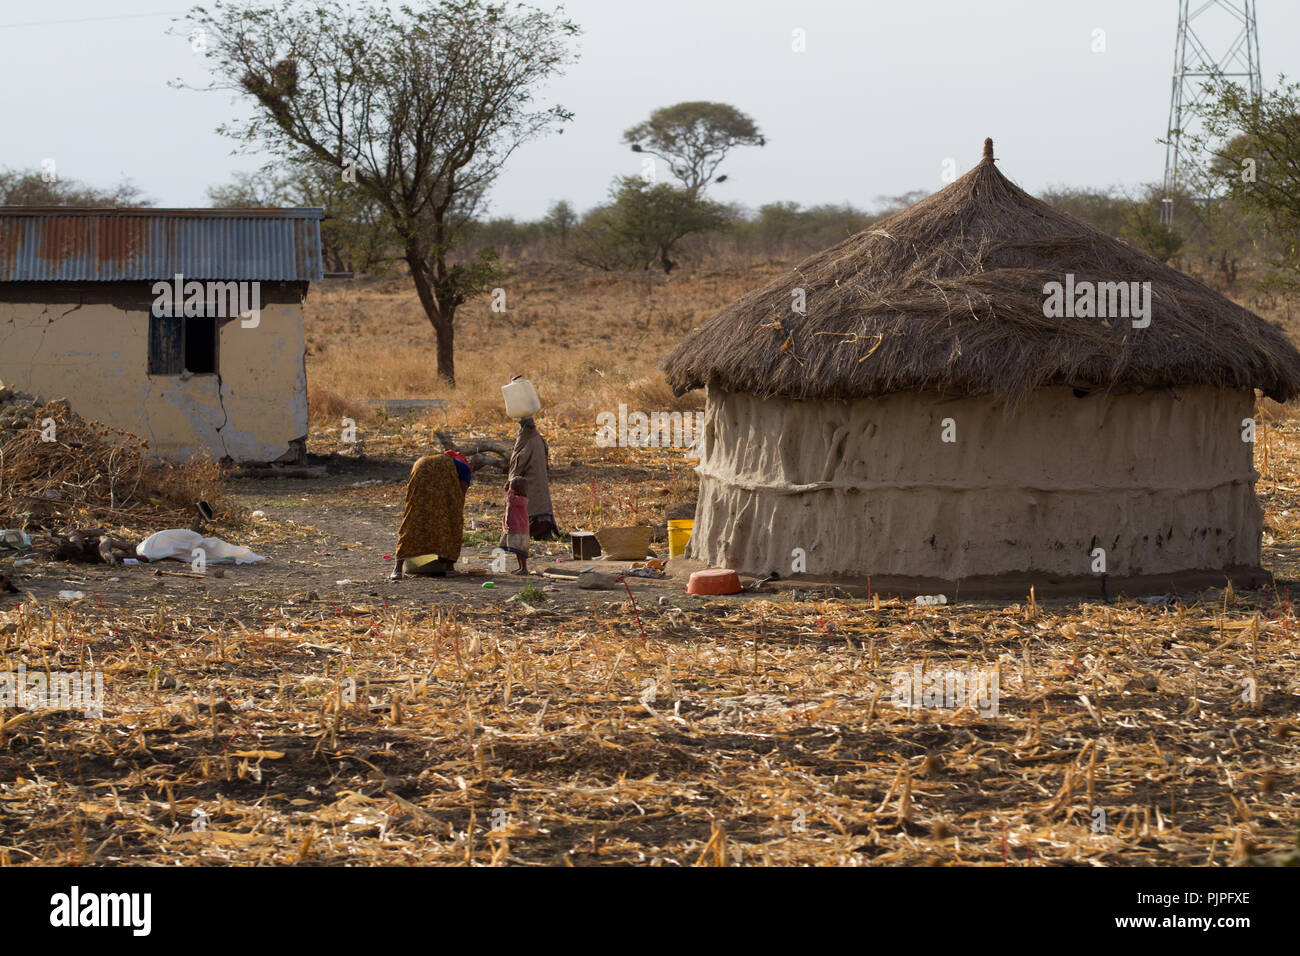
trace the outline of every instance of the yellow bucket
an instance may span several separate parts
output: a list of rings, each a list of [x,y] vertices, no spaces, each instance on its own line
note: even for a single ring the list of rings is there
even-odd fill
[[[681,520],[671,520],[667,521],[669,550],[670,557],[675,557],[683,554],[690,539],[694,523],[693,519],[685,519]]]

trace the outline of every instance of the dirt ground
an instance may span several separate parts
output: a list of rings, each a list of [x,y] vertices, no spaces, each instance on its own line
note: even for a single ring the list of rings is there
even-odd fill
[[[64,590],[84,592],[86,603],[108,608],[138,606],[159,595],[213,602],[317,602],[328,604],[378,600],[386,606],[419,606],[430,602],[495,606],[529,585],[547,589],[550,601],[591,601],[594,592],[578,590],[573,582],[547,577],[544,572],[574,570],[570,547],[566,541],[532,542],[528,577],[491,572],[492,554],[500,534],[502,511],[499,471],[481,473],[467,496],[461,574],[440,578],[409,576],[398,582],[390,581],[397,530],[403,514],[405,482],[416,450],[409,455],[394,453],[360,458],[335,454],[311,456],[307,465],[327,468],[327,477],[312,479],[235,479],[230,497],[251,514],[240,527],[224,528],[220,519],[208,532],[251,548],[268,561],[249,565],[212,565],[199,577],[181,562],[115,567],[48,561],[23,573],[23,587],[34,599],[53,600]],[[551,473],[559,497],[574,489],[584,489],[597,477],[604,486],[613,468],[555,463]],[[619,469],[620,482],[666,479],[671,463],[642,469]],[[639,590],[681,592],[676,583],[633,578],[631,585]],[[599,560],[575,565],[614,571],[630,568],[630,563]],[[655,554],[667,557],[665,541],[654,543]]]

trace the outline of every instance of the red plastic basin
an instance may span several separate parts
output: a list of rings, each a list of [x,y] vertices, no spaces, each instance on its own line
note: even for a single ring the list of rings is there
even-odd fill
[[[738,593],[742,591],[738,576],[734,570],[724,569],[707,569],[694,572],[690,575],[686,591],[690,594],[711,595],[721,595]]]

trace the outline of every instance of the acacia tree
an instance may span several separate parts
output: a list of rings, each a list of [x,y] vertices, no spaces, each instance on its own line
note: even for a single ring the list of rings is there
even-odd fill
[[[137,187],[128,180],[109,190],[99,189],[78,181],[44,176],[40,171],[0,169],[0,205],[30,205],[118,207],[151,206],[153,201],[145,197]]]
[[[1147,188],[1146,195],[1135,199],[1129,199],[1123,211],[1122,222],[1116,234],[1160,261],[1167,263],[1177,255],[1184,246],[1185,238],[1178,230],[1160,220],[1160,191],[1152,186]]]
[[[572,204],[562,199],[552,203],[543,221],[547,228],[557,234],[562,246],[567,244],[569,232],[579,221],[578,215]]]
[[[679,264],[671,258],[675,248],[688,235],[724,228],[729,222],[727,209],[719,204],[697,197],[688,190],[663,183],[652,185],[636,176],[617,179],[612,190],[612,202],[589,213],[578,232],[573,253],[578,262],[604,270],[660,267],[666,275]]]
[[[715,177],[718,167],[733,148],[749,145],[764,146],[765,141],[754,121],[735,107],[722,103],[694,101],[681,103],[655,110],[649,119],[624,131],[623,138],[633,151],[652,154],[666,161],[671,173],[695,197],[711,182],[725,180],[726,176]]]
[[[536,88],[574,59],[567,46],[579,28],[557,12],[470,0],[428,0],[393,11],[381,0],[365,0],[352,8],[337,0],[284,0],[261,7],[217,1],[211,8],[195,7],[188,18],[206,34],[216,77],[210,88],[230,90],[250,97],[257,106],[251,121],[220,126],[219,132],[296,164],[314,164],[352,184],[382,209],[436,337],[438,376],[454,384],[454,323],[457,307],[498,281],[500,274],[491,249],[468,261],[454,261],[453,254],[463,242],[487,190],[511,154],[526,141],[573,117],[563,107],[536,104]]]
[[[236,172],[229,183],[209,187],[207,193],[212,205],[217,208],[318,206],[325,209],[327,215],[321,225],[322,256],[327,271],[336,273],[357,272],[371,274],[386,270],[393,262],[396,242],[382,208],[364,192],[341,180],[335,170],[332,175],[320,176],[316,166],[296,166],[288,169],[267,167],[252,173]]]
[[[1210,189],[1231,201],[1237,211],[1262,223],[1266,235],[1276,247],[1275,267],[1280,285],[1293,289],[1300,286],[1300,169],[1300,84],[1290,83],[1282,75],[1277,88],[1256,98],[1240,85],[1219,77],[1206,83],[1207,101],[1201,108],[1204,129],[1188,136],[1191,145],[1203,158]]]

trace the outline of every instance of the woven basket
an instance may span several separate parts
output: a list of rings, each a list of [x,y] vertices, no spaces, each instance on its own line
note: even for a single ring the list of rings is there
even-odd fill
[[[596,531],[596,536],[604,557],[614,560],[640,560],[646,557],[650,547],[652,528],[647,526],[632,526],[607,528]]]

